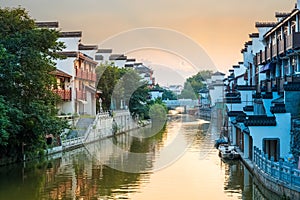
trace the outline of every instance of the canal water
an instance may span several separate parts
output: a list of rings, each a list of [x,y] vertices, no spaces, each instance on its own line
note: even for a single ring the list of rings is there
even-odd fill
[[[219,158],[217,150],[213,148],[214,140],[219,137],[218,119],[213,119],[209,121],[198,119],[185,115],[181,115],[170,119],[165,131],[151,128],[142,128],[125,134],[99,141],[48,159],[0,167],[0,199],[20,200],[47,199],[77,199],[81,200],[90,199],[181,199],[259,199],[280,198],[270,193],[261,187],[241,162],[237,161],[225,162]]]

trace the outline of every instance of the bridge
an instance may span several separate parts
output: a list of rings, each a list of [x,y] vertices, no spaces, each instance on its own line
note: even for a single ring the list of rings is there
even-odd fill
[[[169,109],[174,109],[178,107],[184,107],[186,109],[194,108],[195,106],[199,106],[199,102],[198,100],[186,99],[180,99],[176,100],[163,100],[163,101]]]

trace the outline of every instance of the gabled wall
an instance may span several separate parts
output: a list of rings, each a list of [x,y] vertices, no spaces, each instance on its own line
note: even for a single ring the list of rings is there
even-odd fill
[[[284,157],[286,155],[290,152],[290,141],[291,135],[290,137],[291,121],[291,117],[290,113],[285,113],[281,114],[275,114],[277,126],[249,126],[250,134],[252,136],[253,140],[253,147],[255,146],[262,150],[263,148],[263,139],[277,139],[277,137],[280,141],[280,157]]]

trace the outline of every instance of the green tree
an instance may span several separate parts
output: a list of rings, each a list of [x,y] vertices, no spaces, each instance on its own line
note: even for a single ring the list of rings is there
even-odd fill
[[[98,84],[96,88],[102,91],[101,97],[103,101],[102,104],[104,109],[108,110],[112,108],[115,109],[119,109],[122,101],[129,109],[130,113],[135,117],[139,116],[142,120],[146,114],[147,116],[147,101],[149,94],[148,95],[149,90],[147,84],[143,81],[139,75],[135,70],[119,68],[109,63],[105,63],[97,67],[96,72],[99,79]]]
[[[126,69],[121,69],[115,66],[111,63],[104,63],[106,64],[102,64],[96,68],[96,71],[98,79],[97,89],[101,90],[102,94],[101,95],[102,102],[102,106],[104,110],[108,110],[111,108],[112,96],[113,93],[118,82],[121,78],[126,72]],[[118,88],[117,90],[122,93],[119,97],[123,95],[122,90],[122,88]]]
[[[66,123],[55,117],[57,113],[55,106],[58,100],[58,96],[51,91],[51,88],[55,82],[55,77],[49,73],[55,69],[55,63],[52,61],[61,57],[56,53],[64,47],[62,43],[57,42],[58,34],[55,30],[43,29],[36,27],[34,20],[30,18],[27,12],[22,8],[0,8],[0,94],[2,107],[0,106],[2,111],[1,118],[4,125],[1,129],[1,134],[0,149],[2,156],[15,156],[20,157],[24,144],[25,146],[25,153],[34,155],[45,146],[45,133],[51,133],[56,136],[66,127]]]
[[[210,70],[204,70],[197,73],[197,74],[192,76],[187,79],[184,85],[184,88],[181,94],[180,96],[179,94],[179,98],[184,98],[197,99],[199,90],[200,90],[206,87],[206,86],[203,82],[210,78],[213,72]]]

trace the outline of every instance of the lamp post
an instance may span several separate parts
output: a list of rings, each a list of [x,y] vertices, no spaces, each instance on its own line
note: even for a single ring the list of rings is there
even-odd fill
[[[102,100],[103,99],[99,98],[99,112],[102,113],[103,112],[102,105]]]

